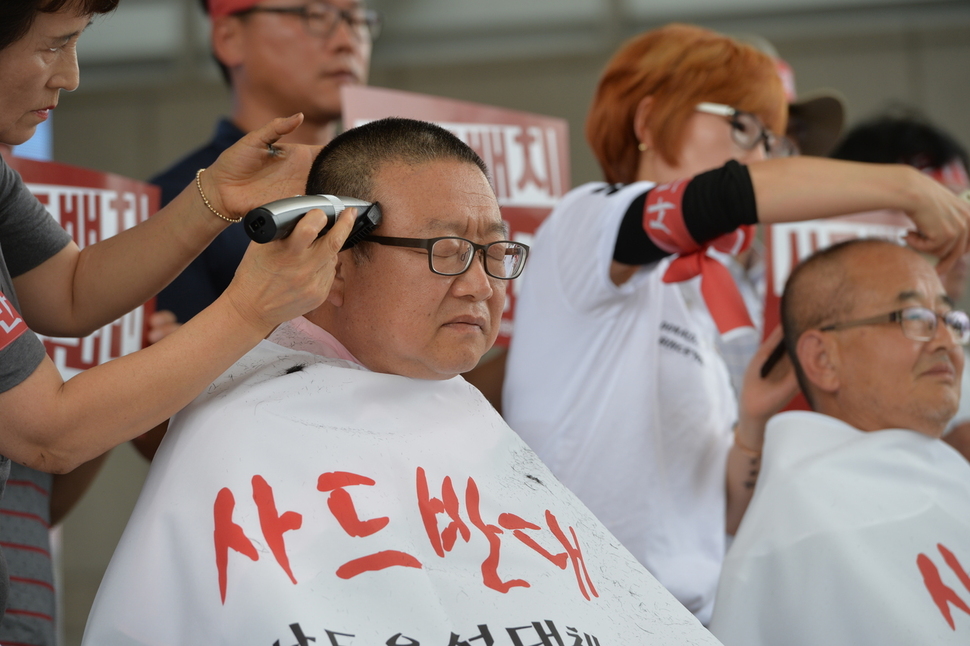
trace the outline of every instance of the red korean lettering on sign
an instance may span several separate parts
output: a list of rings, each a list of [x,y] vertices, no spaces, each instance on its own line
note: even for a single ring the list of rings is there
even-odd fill
[[[578,586],[580,591],[587,600],[598,596],[588,572],[574,528],[569,527],[572,543],[562,530],[557,517],[551,511],[545,510],[545,518],[549,530],[566,551],[554,554],[542,546],[523,530],[541,531],[542,527],[507,512],[499,516],[499,521],[501,526],[512,531],[515,538],[538,553],[560,569],[565,570],[568,564],[572,563]]]
[[[480,494],[476,483],[473,478],[468,478],[466,489],[466,505],[471,522],[485,537],[489,545],[489,553],[481,568],[484,584],[490,588],[506,594],[512,587],[530,587],[529,583],[523,579],[502,580],[498,572],[500,558],[501,542],[500,535],[505,532],[498,526],[483,521],[480,510]]]
[[[420,514],[427,534],[435,552],[440,557],[444,557],[446,552],[451,552],[459,534],[466,543],[470,540],[471,536],[468,526],[460,517],[460,504],[450,477],[446,477],[443,482],[441,498],[431,498],[424,469],[419,467],[417,471],[417,495]],[[437,515],[445,513],[450,519],[444,530],[438,531]]]
[[[531,131],[539,130],[524,126],[514,140],[521,147],[523,169],[515,187],[520,191],[525,190],[530,183],[542,191],[548,191],[551,183],[548,179],[541,178],[535,169],[535,164],[532,157],[533,146],[539,138]],[[546,168],[550,167],[547,153],[545,161]],[[543,150],[547,152],[547,147],[542,146]]]
[[[148,219],[158,209],[160,189],[143,182],[113,174],[52,162],[45,162],[13,156],[4,156],[10,167],[20,173],[27,188],[71,237],[81,249],[111,237]],[[141,349],[145,330],[144,321],[155,305],[151,301],[82,339],[39,336],[57,368],[65,379],[94,366]]]

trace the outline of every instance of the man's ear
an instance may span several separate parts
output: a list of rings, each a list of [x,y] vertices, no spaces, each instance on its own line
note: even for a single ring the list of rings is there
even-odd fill
[[[647,124],[648,119],[652,109],[652,96],[645,96],[638,104],[634,115],[633,126],[635,134],[639,143],[644,145],[648,149],[653,148],[652,134]]]
[[[347,256],[354,252],[349,250],[338,254],[335,269],[335,274],[332,282],[331,287],[325,302],[335,307],[342,307],[344,300],[344,295],[346,287],[346,275],[354,261]]]
[[[232,16],[223,16],[213,20],[211,32],[211,44],[214,55],[223,65],[230,69],[238,66],[243,63],[245,42],[243,38],[241,18]]]
[[[840,387],[840,357],[838,347],[831,336],[818,330],[808,330],[802,334],[797,343],[796,348],[799,363],[806,378],[815,389],[827,393],[835,393]]]

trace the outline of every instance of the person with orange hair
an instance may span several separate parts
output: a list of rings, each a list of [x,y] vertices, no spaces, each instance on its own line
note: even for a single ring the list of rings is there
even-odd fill
[[[731,388],[727,369],[716,348],[716,338],[751,323],[729,271],[708,253],[709,248],[737,253],[751,240],[752,226],[760,222],[796,221],[883,208],[901,209],[917,227],[906,238],[911,247],[942,257],[939,268],[945,271],[967,248],[970,207],[914,168],[786,156],[792,147],[775,133],[785,133],[787,104],[773,61],[767,55],[724,36],[693,26],[674,24],[634,37],[615,54],[603,73],[587,121],[587,137],[607,178],[569,192],[538,231],[519,299],[503,397],[505,417],[554,472],[703,624],[709,622],[727,536],[738,528],[758,476],[765,421],[797,391],[793,373],[786,362],[761,379],[757,371],[781,335],[769,338],[752,360],[740,398]]]

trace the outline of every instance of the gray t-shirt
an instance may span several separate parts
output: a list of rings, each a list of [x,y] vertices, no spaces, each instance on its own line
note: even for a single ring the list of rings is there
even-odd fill
[[[19,321],[19,304],[11,279],[36,267],[60,251],[70,241],[70,237],[54,220],[25,187],[20,177],[0,157],[0,392],[5,392],[18,385],[31,375],[43,359],[45,351],[42,342]],[[0,617],[6,605],[8,581],[6,565],[0,552]],[[9,475],[10,463],[6,457],[0,455],[0,497]]]

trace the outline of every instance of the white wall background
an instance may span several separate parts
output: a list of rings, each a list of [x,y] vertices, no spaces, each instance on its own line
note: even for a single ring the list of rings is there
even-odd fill
[[[385,13],[385,31],[375,48],[372,84],[463,99],[563,117],[570,122],[574,184],[600,177],[582,138],[582,123],[600,68],[626,36],[672,21],[692,22],[732,34],[756,33],[768,38],[795,70],[800,92],[831,86],[847,96],[850,123],[895,103],[911,105],[966,144],[970,143],[970,2],[913,0],[372,0],[371,4]],[[81,38],[82,89],[63,97],[54,120],[54,159],[145,179],[207,139],[217,117],[228,110],[227,94],[208,55],[205,22],[195,0],[124,0],[116,14],[100,20]],[[69,646],[78,643],[90,602],[146,472],[146,466],[127,445],[116,450],[94,488],[67,520],[64,529],[65,618]]]

